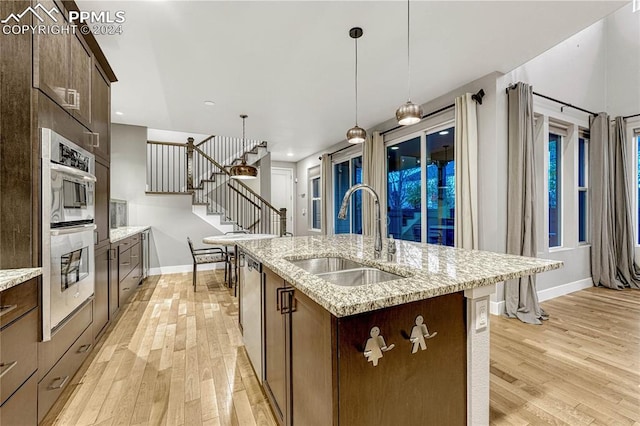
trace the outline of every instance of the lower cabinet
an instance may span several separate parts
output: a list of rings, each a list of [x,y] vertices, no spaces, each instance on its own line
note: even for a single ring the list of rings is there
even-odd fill
[[[461,292],[404,304],[346,317],[337,318],[263,265],[265,287],[264,302],[265,379],[263,385],[279,424],[285,426],[324,426],[329,425],[352,426],[370,424],[399,424],[408,425],[431,424],[466,425],[466,344],[465,301]],[[379,341],[373,327],[377,327],[386,347],[376,352],[371,340]],[[422,343],[414,337],[423,332],[422,324],[427,325],[429,337]]]
[[[109,321],[110,317],[109,297],[110,285],[110,274],[111,252],[109,244],[100,248],[95,250],[95,279],[94,300],[93,325],[94,339],[98,337]]]
[[[0,407],[0,425],[38,425],[37,406],[37,375],[34,373],[20,388],[16,393]]]

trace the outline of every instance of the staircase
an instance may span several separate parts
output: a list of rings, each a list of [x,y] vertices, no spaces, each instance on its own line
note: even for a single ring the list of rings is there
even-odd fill
[[[263,141],[245,140],[246,151],[243,151],[242,139],[216,136],[211,136],[196,144],[190,137],[187,144],[147,141],[147,194],[180,195],[188,194],[192,196],[192,212],[222,233],[243,230],[253,233],[266,233],[280,235],[286,234],[286,209],[277,209],[241,180],[231,178],[229,170],[233,165],[240,163],[244,154],[248,164],[253,164],[260,160],[267,152],[267,143]]]

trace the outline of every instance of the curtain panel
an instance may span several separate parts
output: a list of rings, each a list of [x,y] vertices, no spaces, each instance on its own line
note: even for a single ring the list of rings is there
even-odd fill
[[[368,136],[364,144],[363,151],[363,183],[370,185],[378,194],[380,198],[382,222],[382,232],[383,236],[387,235],[386,230],[387,223],[385,222],[387,208],[386,201],[386,178],[385,174],[386,168],[385,149],[383,137],[379,132],[373,132],[373,135]],[[362,223],[363,235],[371,236],[375,235],[375,214],[373,197],[367,192],[363,190],[362,195]]]
[[[454,147],[455,165],[455,206],[456,210],[454,231],[455,247],[470,249],[478,249],[478,223],[477,174],[478,140],[476,102],[472,98],[472,94],[467,93],[455,99],[455,143]]]
[[[591,208],[590,227],[592,231],[591,246],[591,270],[594,285],[617,289],[622,289],[626,287],[640,288],[640,277],[637,265],[634,262],[634,238],[630,200],[627,183],[627,153],[624,120],[620,117],[616,118],[613,132],[610,132],[610,118],[605,112],[591,118],[590,127],[590,160]]]
[[[536,173],[535,166],[533,96],[532,86],[520,82],[508,89],[508,177],[507,210],[507,253],[511,254],[534,257],[537,255],[536,237]],[[535,274],[505,282],[506,316],[513,318],[517,318],[526,323],[540,324],[549,317],[540,307],[537,294]]]

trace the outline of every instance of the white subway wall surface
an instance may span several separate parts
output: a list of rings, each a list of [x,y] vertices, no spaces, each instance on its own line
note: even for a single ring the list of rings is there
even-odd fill
[[[111,198],[127,200],[128,204],[130,225],[148,225],[152,227],[150,246],[150,268],[184,267],[193,263],[186,240],[188,235],[197,247],[203,247],[202,238],[219,233],[216,229],[204,222],[191,212],[191,195],[149,195],[145,194],[146,182],[146,149],[147,131],[146,127],[112,124],[111,151]]]

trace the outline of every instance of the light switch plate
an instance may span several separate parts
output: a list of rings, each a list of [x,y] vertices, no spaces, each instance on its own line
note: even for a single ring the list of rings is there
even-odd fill
[[[476,300],[475,311],[475,327],[476,331],[482,330],[487,327],[488,321],[488,304],[487,299]]]

